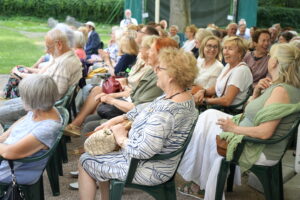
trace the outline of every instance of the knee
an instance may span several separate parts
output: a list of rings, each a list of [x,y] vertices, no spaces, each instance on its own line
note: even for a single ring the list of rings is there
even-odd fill
[[[91,91],[91,95],[96,95],[102,92],[102,88],[99,86],[94,87]]]

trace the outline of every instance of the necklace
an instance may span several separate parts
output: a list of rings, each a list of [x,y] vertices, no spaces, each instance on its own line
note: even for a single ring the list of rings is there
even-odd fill
[[[186,91],[187,90],[182,90],[184,91],[178,92],[176,93],[167,98],[166,96],[164,99],[171,99],[176,96]]]

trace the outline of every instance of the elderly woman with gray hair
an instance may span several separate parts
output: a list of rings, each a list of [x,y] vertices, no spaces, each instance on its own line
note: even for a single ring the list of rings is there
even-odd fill
[[[54,81],[51,77],[44,75],[33,75],[22,80],[19,86],[20,90],[20,94],[24,107],[28,112],[27,114],[16,122],[5,132],[0,137],[0,156],[6,159],[11,159],[11,160],[23,158],[31,156],[38,156],[44,154],[46,150],[52,147],[58,135],[58,131],[62,126],[62,120],[58,111],[53,107],[58,97],[58,89]],[[48,158],[32,163],[23,163],[15,162],[15,173],[18,184],[33,184],[38,180],[47,162]],[[2,161],[0,168],[0,183],[11,183],[11,177],[10,168],[7,161]]]

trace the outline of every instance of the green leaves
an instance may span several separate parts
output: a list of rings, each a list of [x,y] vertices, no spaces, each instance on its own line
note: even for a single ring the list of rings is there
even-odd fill
[[[0,0],[0,11],[1,15],[18,15],[33,16],[45,18],[52,17],[56,18],[63,19],[68,15],[74,17],[79,20],[84,21],[90,20],[103,23],[106,22],[113,22],[118,23],[123,17],[123,12],[124,0]]]

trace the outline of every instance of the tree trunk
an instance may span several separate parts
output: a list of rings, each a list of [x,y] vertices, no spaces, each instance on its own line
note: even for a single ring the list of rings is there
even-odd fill
[[[176,25],[179,27],[179,31],[182,32],[187,25],[190,25],[191,21],[190,2],[190,0],[170,0],[170,25]]]

